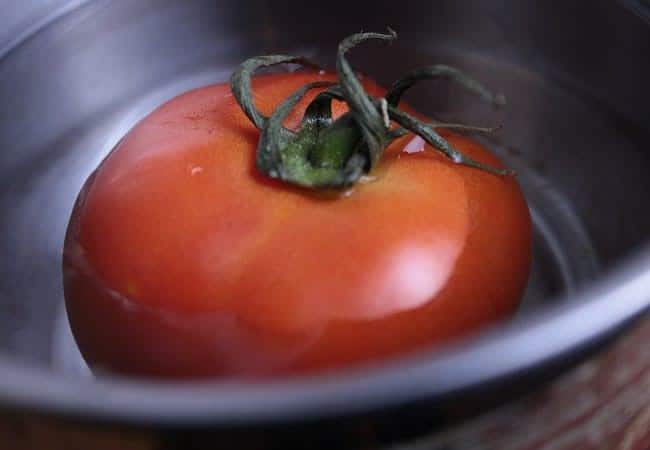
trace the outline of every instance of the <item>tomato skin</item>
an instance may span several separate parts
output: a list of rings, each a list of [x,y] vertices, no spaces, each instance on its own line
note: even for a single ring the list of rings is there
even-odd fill
[[[420,144],[409,135],[392,143],[370,182],[360,183],[346,193],[315,194],[263,177],[253,166],[259,133],[242,113],[226,85],[219,84],[188,92],[164,104],[136,126],[88,179],[74,207],[65,242],[63,266],[66,303],[71,326],[81,352],[91,367],[130,375],[164,377],[261,376],[308,372],[377,360],[459,337],[512,314],[518,305],[528,278],[531,255],[531,226],[529,212],[516,180],[453,164],[435,151],[403,152]],[[299,73],[260,76],[253,80],[256,104],[266,115],[291,92],[310,80],[333,79],[331,74]],[[482,162],[500,166],[498,159],[468,137],[448,133],[444,136],[461,151]],[[297,125],[308,98],[287,121],[289,126]],[[363,86],[374,96],[383,91],[367,79]],[[347,110],[341,103],[333,104],[335,116]]]

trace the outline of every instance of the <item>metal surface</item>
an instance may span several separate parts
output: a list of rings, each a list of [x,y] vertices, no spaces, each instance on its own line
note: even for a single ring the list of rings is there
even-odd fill
[[[385,449],[398,450],[647,450],[650,446],[650,349],[646,344],[650,336],[650,321],[646,321],[597,356],[588,360],[544,389],[534,391],[525,397],[451,429],[390,445]],[[220,448],[266,449],[309,448],[334,449],[352,447],[367,449],[380,448],[378,445],[393,426],[375,427],[368,422],[356,427],[341,427],[326,438],[316,439],[312,433],[300,433],[297,428],[271,440],[268,433],[253,433],[246,429],[237,432],[208,429],[178,432],[155,428],[127,428],[118,423],[90,424],[35,412],[0,410],[0,441],[5,447],[13,450],[90,448],[127,450],[214,449],[217,441]]]
[[[0,39],[0,301],[0,404],[88,418],[158,426],[267,427],[299,422],[321,431],[363,421],[392,424],[406,435],[441,425],[519,394],[573,364],[650,306],[650,251],[645,248],[650,221],[645,194],[650,191],[648,143],[650,139],[649,91],[645,84],[650,77],[650,27],[619,3],[608,1],[555,4],[535,2],[419,2],[408,7],[371,2],[330,2],[327,10],[299,1],[271,8],[266,2],[163,1],[113,2],[100,0],[85,2],[39,1],[8,29],[17,31]],[[409,101],[424,112],[441,111],[448,117],[479,123],[503,122],[504,130],[492,145],[519,173],[534,214],[536,229],[535,267],[525,310],[512,322],[457,344],[374,366],[312,377],[251,385],[232,382],[194,385],[80,377],[75,352],[61,325],[60,255],[65,225],[75,197],[83,181],[128,128],[159,103],[188,88],[225,79],[234,65],[250,55],[278,52],[306,54],[327,63],[339,38],[358,29],[381,30],[388,24],[400,32],[400,41],[388,49],[371,45],[350,55],[356,67],[386,84],[407,68],[440,61],[463,67],[509,97],[509,107],[496,115],[456,90],[435,84],[421,88]],[[416,412],[428,413],[429,420],[415,420]],[[18,3],[6,2],[5,9],[17,11]]]

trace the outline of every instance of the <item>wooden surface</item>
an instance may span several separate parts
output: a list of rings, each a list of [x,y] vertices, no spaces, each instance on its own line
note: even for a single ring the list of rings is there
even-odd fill
[[[445,433],[408,443],[392,446],[392,450],[650,450],[650,318],[597,357],[583,364],[545,389]],[[80,427],[76,424],[33,414],[6,413],[0,413],[0,450],[17,450],[78,450],[94,449],[101,450],[161,450],[194,448],[240,448],[199,444],[184,445],[182,438],[171,443],[161,436],[142,430],[122,430],[118,433],[112,429],[103,427]],[[260,442],[258,449],[266,448]]]
[[[406,445],[396,446],[394,450],[622,450],[650,450],[650,319],[646,321],[599,356],[583,364],[548,387],[518,402],[506,406],[463,426],[441,435]]]

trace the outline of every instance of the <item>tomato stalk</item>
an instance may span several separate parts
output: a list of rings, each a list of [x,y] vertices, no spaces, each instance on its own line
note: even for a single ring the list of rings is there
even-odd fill
[[[256,159],[257,168],[266,175],[296,185],[309,188],[345,188],[352,185],[378,165],[386,148],[397,138],[409,132],[415,133],[455,163],[471,167],[501,176],[512,174],[510,170],[493,167],[475,160],[457,150],[437,132],[436,128],[456,129],[461,131],[490,133],[498,129],[459,124],[436,122],[427,123],[397,108],[402,95],[419,81],[444,78],[455,82],[468,91],[495,105],[505,104],[503,95],[494,95],[480,83],[457,69],[443,65],[434,65],[418,69],[395,82],[384,98],[375,98],[367,93],[345,57],[348,50],[369,39],[392,41],[398,36],[390,28],[388,33],[359,33],[348,37],[339,44],[336,64],[337,82],[314,82],[306,84],[288,97],[267,117],[257,110],[252,98],[251,76],[258,69],[279,64],[297,64],[314,68],[318,66],[306,58],[283,55],[269,55],[252,58],[244,62],[231,76],[231,89],[240,106],[250,120],[261,132]],[[283,126],[284,119],[311,89],[323,89],[308,106],[297,130],[289,130]],[[333,121],[331,105],[332,100],[345,101],[349,108],[348,112]],[[398,127],[391,127],[392,122],[398,123]]]

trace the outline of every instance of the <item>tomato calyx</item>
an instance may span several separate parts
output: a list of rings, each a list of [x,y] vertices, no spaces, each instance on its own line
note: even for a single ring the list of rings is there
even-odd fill
[[[231,89],[242,110],[261,133],[256,156],[256,167],[264,174],[291,184],[308,188],[347,188],[355,183],[379,164],[385,149],[397,138],[412,131],[455,163],[481,170],[500,176],[513,175],[511,170],[497,168],[475,160],[457,150],[437,132],[438,128],[454,129],[463,132],[489,133],[499,129],[441,122],[425,122],[397,108],[402,95],[419,81],[443,78],[456,82],[463,88],[496,106],[506,103],[503,95],[495,95],[477,81],[456,68],[444,65],[434,65],[418,69],[395,82],[384,98],[377,98],[367,94],[344,54],[360,43],[372,39],[394,41],[398,35],[389,28],[388,33],[358,33],[345,38],[338,46],[336,65],[337,82],[319,81],[306,84],[289,96],[267,117],[256,109],[252,96],[251,76],[260,68],[281,64],[297,64],[309,67],[319,67],[305,58],[286,55],[268,55],[247,59],[231,76]],[[313,89],[322,90],[307,107],[298,130],[290,130],[283,126],[284,120],[306,94]],[[331,104],[332,100],[345,101],[350,111],[333,120]]]

